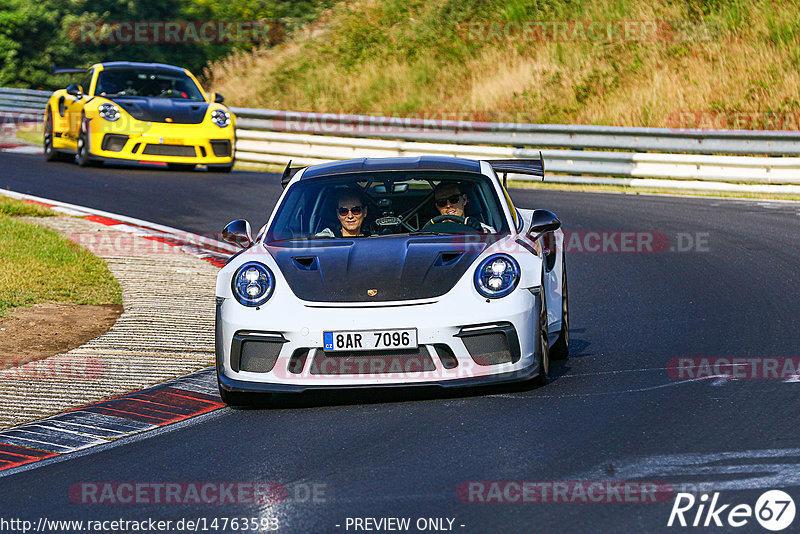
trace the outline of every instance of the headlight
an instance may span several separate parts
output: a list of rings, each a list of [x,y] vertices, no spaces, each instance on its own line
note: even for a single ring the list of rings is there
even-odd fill
[[[249,262],[242,265],[235,273],[232,279],[232,288],[234,296],[239,303],[245,306],[253,307],[262,305],[270,298],[275,286],[275,280],[273,275],[269,268],[262,264],[257,262]]]
[[[111,121],[117,121],[120,117],[120,111],[118,107],[114,104],[110,103],[102,103],[98,108],[98,112],[100,116],[106,120]]]
[[[515,288],[519,281],[520,275],[520,269],[518,264],[512,257],[505,254],[497,254],[487,258],[481,262],[475,273],[475,285],[478,292],[482,295],[488,298],[498,298],[503,297],[511,293]]]
[[[211,119],[217,126],[222,128],[228,126],[231,122],[230,117],[230,113],[222,109],[217,109],[211,112]]]

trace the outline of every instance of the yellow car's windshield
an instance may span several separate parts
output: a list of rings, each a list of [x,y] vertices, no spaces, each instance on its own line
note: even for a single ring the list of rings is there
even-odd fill
[[[109,68],[99,73],[95,94],[103,97],[124,96],[166,98],[195,101],[204,101],[203,94],[195,82],[183,72],[177,70],[159,69]]]

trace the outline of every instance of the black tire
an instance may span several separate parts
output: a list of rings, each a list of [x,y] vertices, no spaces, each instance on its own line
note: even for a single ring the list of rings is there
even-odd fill
[[[84,167],[97,165],[97,162],[92,159],[91,153],[89,148],[88,131],[88,124],[85,117],[82,117],[80,131],[77,142],[77,151],[76,160],[79,165]]]
[[[536,386],[544,386],[547,382],[547,375],[549,371],[549,364],[550,360],[549,351],[549,346],[547,332],[547,306],[543,291],[540,294],[540,305],[537,310],[539,313],[538,346],[540,369],[539,374],[532,379],[532,383]]]
[[[74,160],[74,156],[70,154],[66,154],[58,151],[53,148],[53,124],[51,110],[48,108],[46,113],[44,129],[43,146],[44,159],[49,162],[54,161],[69,161]]]
[[[224,173],[230,173],[234,166],[232,162],[230,165],[207,165],[207,169],[209,172]]]
[[[190,172],[194,170],[196,166],[195,164],[173,163],[168,163],[167,166],[168,170],[178,172]]]
[[[562,320],[561,329],[557,340],[550,349],[550,356],[551,360],[562,360],[567,359],[569,351],[569,315],[568,296],[567,273],[565,260],[562,254]]]

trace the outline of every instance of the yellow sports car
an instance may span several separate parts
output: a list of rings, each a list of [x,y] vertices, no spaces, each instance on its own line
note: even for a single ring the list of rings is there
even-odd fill
[[[190,170],[200,163],[212,171],[229,172],[234,165],[235,137],[235,116],[222,104],[223,98],[218,94],[209,99],[193,75],[187,69],[156,63],[108,62],[94,65],[88,69],[59,69],[56,73],[84,73],[81,83],[54,92],[49,99],[45,114],[44,153],[46,160],[76,161],[83,166],[107,161],[160,162],[175,170]]]

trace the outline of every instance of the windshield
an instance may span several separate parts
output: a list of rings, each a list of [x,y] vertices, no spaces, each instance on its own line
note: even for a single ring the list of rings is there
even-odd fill
[[[118,96],[158,97],[194,101],[205,101],[202,92],[195,82],[183,72],[164,69],[152,69],[113,68],[103,70],[99,74],[95,91],[95,95],[107,97]]]
[[[300,181],[291,186],[278,210],[266,237],[267,242],[290,240],[311,240],[359,237],[368,238],[404,234],[467,234],[508,232],[508,226],[490,179],[480,174],[437,172],[393,172],[389,173],[342,175],[330,178],[317,178]]]

